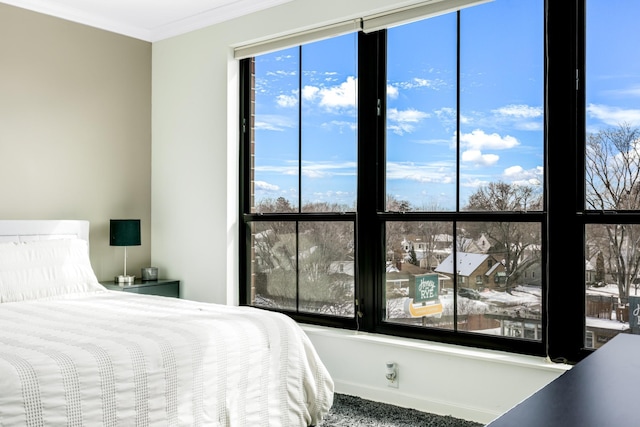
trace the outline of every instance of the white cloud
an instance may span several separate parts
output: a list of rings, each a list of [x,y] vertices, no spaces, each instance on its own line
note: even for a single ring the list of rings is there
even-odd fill
[[[477,165],[484,166],[491,166],[497,163],[499,159],[499,156],[494,154],[484,154],[479,150],[467,150],[462,152],[461,161],[465,163],[473,163]]]
[[[283,175],[291,175],[296,176],[298,173],[297,161],[288,161],[289,165],[270,165],[256,166],[255,169],[256,172],[273,173]]]
[[[456,118],[456,110],[453,108],[448,107],[444,107],[434,111],[436,116],[440,119],[449,121],[450,120],[455,120]]]
[[[254,186],[255,184],[256,189],[258,189],[266,191],[277,191],[280,189],[278,185],[270,184],[264,181],[254,181]]]
[[[523,185],[535,187],[542,185],[543,179],[543,168],[539,166],[535,168],[527,170],[518,165],[516,165],[506,168],[503,172],[503,177],[505,181],[518,185]]]
[[[436,183],[447,184],[453,182],[455,165],[454,163],[441,163],[419,164],[408,162],[401,163],[395,162],[387,162],[386,177],[389,180],[409,180],[421,183]]]
[[[493,111],[498,114],[509,117],[524,118],[534,118],[541,117],[543,113],[542,109],[538,107],[531,107],[527,105],[508,105],[497,109]]]
[[[329,109],[349,107],[355,107],[357,98],[357,80],[353,77],[348,77],[346,81],[342,83],[338,86],[334,86],[329,88],[322,88],[319,92],[320,100],[319,104],[324,107]]]
[[[322,192],[315,192],[312,194],[316,197],[323,199],[331,199],[349,197],[353,194],[352,193],[344,191],[336,191],[328,190],[330,191]]]
[[[441,79],[430,79],[418,78],[416,77],[409,81],[405,82],[401,82],[396,85],[403,90],[409,90],[417,88],[427,88],[437,90],[447,85],[445,81]]]
[[[388,116],[391,120],[408,123],[406,122],[416,123],[425,118],[429,116],[428,114],[414,109],[409,109],[401,111],[396,109],[389,109]]]
[[[275,57],[276,61],[281,61],[288,60],[292,58],[292,55],[288,54],[285,54],[281,55]]]
[[[441,147],[451,143],[449,142],[452,142],[448,139],[439,139],[436,138],[432,139],[417,139],[411,140],[414,142],[418,144],[431,145],[436,145]],[[454,148],[453,145],[452,148]]]
[[[302,175],[311,178],[319,178],[331,176],[356,176],[357,166],[356,162],[307,162],[302,162]],[[255,171],[261,173],[270,173],[282,175],[293,176],[298,175],[298,164],[297,160],[291,160],[285,165],[263,165],[255,167]]]
[[[327,176],[328,174],[324,171],[319,169],[313,168],[302,168],[301,172],[303,177],[304,176],[308,178],[323,178]]]
[[[312,100],[316,97],[320,90],[318,87],[307,85],[302,88],[302,98],[305,100]]]
[[[433,85],[432,84],[430,80],[418,78],[414,78],[413,82],[414,82],[415,87],[430,87]]]
[[[305,101],[312,102],[316,102],[322,107],[328,110],[347,108],[355,108],[357,97],[357,79],[348,76],[347,80],[336,86],[328,87],[320,87],[308,85],[302,88],[302,97]]]
[[[332,128],[334,127],[339,129],[339,133],[344,133],[346,128],[350,131],[355,131],[357,128],[357,122],[355,119],[352,121],[342,121],[336,120],[324,123],[322,125],[323,128]],[[356,143],[354,139],[354,144]]]
[[[461,159],[462,163],[472,164],[476,166],[486,167],[495,165],[500,159],[499,155],[483,153],[483,151],[490,150],[505,150],[517,147],[519,143],[516,138],[508,135],[503,137],[496,133],[488,134],[482,130],[477,129],[469,133],[461,134],[460,143],[462,148]]]
[[[475,180],[463,181],[460,183],[461,187],[474,188],[479,188],[488,185],[490,181],[477,179],[473,179]]]
[[[397,99],[399,95],[399,92],[397,88],[391,85],[387,85],[387,97],[391,99]]]
[[[403,135],[405,133],[411,133],[414,129],[416,124],[424,119],[429,117],[429,114],[415,109],[400,110],[394,108],[387,110],[387,117],[388,129],[399,135]]]
[[[292,128],[293,124],[289,118],[283,116],[275,115],[268,115],[264,114],[259,116],[260,120],[256,120],[255,125],[256,129],[265,130],[282,131],[288,128]]]
[[[541,131],[543,128],[543,108],[521,104],[510,104],[491,110],[488,115],[481,111],[468,111],[465,117],[461,117],[461,123],[466,124],[474,124],[477,128],[492,129],[509,129],[529,131]]]
[[[286,95],[282,94],[277,96],[276,101],[277,105],[284,108],[293,107],[297,106],[298,100],[297,96],[291,95]]]
[[[504,175],[508,177],[516,176],[521,174],[523,172],[523,168],[520,166],[513,166],[509,167],[504,170]]]
[[[343,162],[339,163],[329,162],[303,162],[302,167],[302,175],[311,178],[320,178],[334,176],[356,176],[357,165],[356,162]]]
[[[483,130],[477,129],[469,133],[461,134],[460,141],[462,146],[467,147],[471,150],[479,150],[486,149],[501,150],[514,148],[519,145],[519,143],[516,138],[508,135],[503,137],[496,133],[486,134]]]
[[[266,75],[272,77],[276,76],[281,77],[286,77],[295,76],[297,73],[294,71],[289,72],[282,70],[275,70],[277,71],[267,72]]]
[[[623,123],[629,124],[632,126],[640,126],[640,109],[624,109],[617,107],[613,107],[605,105],[593,104],[589,104],[587,107],[587,112],[591,117],[599,120],[610,126],[618,126]]]
[[[612,96],[623,97],[636,97],[640,96],[640,85],[636,85],[631,87],[622,89],[611,90],[603,91],[603,93],[610,97]]]

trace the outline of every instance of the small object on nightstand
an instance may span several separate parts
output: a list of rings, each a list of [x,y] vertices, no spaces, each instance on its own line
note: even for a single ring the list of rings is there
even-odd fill
[[[157,280],[158,278],[158,268],[154,267],[147,267],[141,269],[141,277],[142,281],[148,281]]]

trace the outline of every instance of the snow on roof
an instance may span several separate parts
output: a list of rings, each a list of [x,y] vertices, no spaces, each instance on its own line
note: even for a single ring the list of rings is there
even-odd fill
[[[457,252],[457,273],[463,276],[470,276],[477,267],[487,259],[490,255],[484,254]],[[452,267],[453,263],[453,254],[451,254],[439,265],[437,267],[434,271],[449,274],[453,274],[454,272]]]
[[[611,320],[607,319],[590,317],[586,317],[586,326],[591,328],[595,328],[613,330],[619,331],[621,332],[630,329],[629,323],[623,322],[616,320]]]

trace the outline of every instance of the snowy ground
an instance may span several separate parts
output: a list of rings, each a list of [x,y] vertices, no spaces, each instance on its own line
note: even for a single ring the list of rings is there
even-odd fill
[[[536,318],[540,316],[541,298],[541,292],[540,288],[524,286],[514,288],[510,293],[491,290],[480,291],[480,299],[476,300],[458,296],[458,314],[485,314],[489,313],[517,317],[523,316]],[[413,319],[406,309],[406,305],[411,302],[407,295],[407,288],[397,290],[387,301],[387,320],[402,319]],[[327,305],[313,309],[309,309],[309,311],[348,317],[354,314],[352,304],[346,303],[341,305],[337,304]],[[453,294],[447,294],[439,296],[439,301],[443,305],[442,316],[453,316]],[[271,300],[257,296],[255,306],[278,308],[278,304]]]
[[[487,290],[480,292],[480,300],[475,300],[459,296],[458,299],[458,310],[459,314],[473,314],[492,313],[509,315],[518,311],[529,313],[534,315],[540,313],[541,297],[541,288],[521,286],[516,288],[510,293],[491,290]],[[412,317],[404,311],[407,297],[388,299],[388,318],[392,319],[407,318]],[[453,315],[453,294],[446,294],[439,297],[440,302],[443,306],[443,316],[449,316]]]

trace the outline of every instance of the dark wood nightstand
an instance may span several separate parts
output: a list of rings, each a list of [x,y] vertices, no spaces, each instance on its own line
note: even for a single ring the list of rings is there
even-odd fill
[[[112,281],[101,281],[100,283],[108,289],[112,290],[137,293],[142,294],[147,294],[171,297],[179,298],[179,286],[180,280],[161,279],[153,281],[142,281],[136,278],[134,284],[122,286]]]

